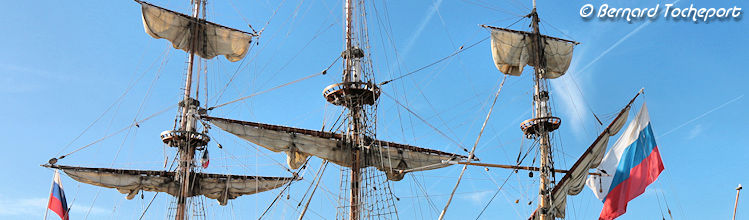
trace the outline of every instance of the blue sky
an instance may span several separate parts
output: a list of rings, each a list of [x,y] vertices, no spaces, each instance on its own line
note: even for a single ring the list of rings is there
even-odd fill
[[[643,86],[646,94],[636,105],[647,102],[655,135],[666,169],[659,179],[641,196],[630,203],[628,213],[619,219],[656,219],[669,207],[675,219],[725,219],[731,216],[736,184],[749,184],[746,115],[749,104],[749,75],[745,66],[749,42],[749,24],[746,19],[717,20],[707,23],[659,18],[653,21],[585,20],[579,16],[580,6],[607,3],[612,7],[651,7],[672,1],[586,1],[564,2],[540,0],[538,4],[543,33],[579,41],[572,64],[566,76],[551,81],[555,115],[564,119],[555,139],[557,168],[568,168],[601,130],[591,111],[607,122]],[[176,103],[181,97],[186,58],[185,52],[175,50],[164,40],[155,40],[143,32],[139,5],[131,1],[6,1],[0,24],[5,32],[0,43],[0,98],[4,103],[0,140],[6,156],[0,163],[5,180],[0,183],[0,219],[39,218],[43,215],[53,171],[39,166],[52,157],[71,152]],[[244,61],[231,63],[221,57],[207,62],[209,104],[222,103],[321,71],[342,51],[341,1],[323,0],[299,1],[229,1],[209,1],[208,16],[212,21],[245,30],[265,28],[258,45],[254,45]],[[377,138],[457,153],[462,151],[451,139],[470,149],[476,138],[501,75],[493,65],[488,40],[452,58],[383,87],[385,93],[392,95],[450,138],[445,137],[383,95],[377,109]],[[369,32],[375,80],[379,82],[415,70],[489,36],[479,24],[507,27],[529,11],[531,1],[433,1],[380,1],[368,4]],[[216,116],[313,129],[332,123],[341,109],[326,104],[321,94],[323,88],[340,80],[340,62],[325,74],[211,112]],[[485,219],[519,219],[527,217],[536,206],[537,181],[522,171],[515,175],[506,170],[471,167],[468,171],[447,214],[448,219],[475,218],[497,188],[493,181],[509,180],[481,218]],[[163,169],[164,155],[173,158],[174,150],[162,145],[157,134],[172,127],[176,110],[169,111],[60,160],[59,164],[137,169]],[[528,74],[508,78],[476,153],[485,163],[512,164],[519,151],[531,145],[520,136],[519,122],[530,117],[532,79]],[[436,219],[461,169],[456,165],[438,170],[409,174],[403,181],[391,183],[402,219]],[[282,166],[286,157],[255,146],[219,130],[212,130],[211,165],[205,172],[250,175],[289,176]],[[142,199],[127,200],[113,189],[101,189],[62,177],[74,219],[137,219],[154,194],[147,191]],[[209,218],[257,218],[280,190],[241,197],[223,208],[211,200],[204,200]],[[311,208],[310,219],[333,219],[341,169],[329,166]],[[288,201],[285,197],[269,211],[269,219],[297,218],[297,205],[321,163],[315,158],[302,173],[306,179],[291,186]],[[569,198],[568,219],[594,219],[603,205],[587,188],[580,195]],[[678,1],[675,7],[748,7],[745,1]],[[147,219],[164,218],[170,198],[159,194],[146,214]],[[184,13],[189,8],[187,1],[161,1],[155,3]],[[737,219],[749,219],[742,202]],[[511,28],[528,30],[526,18]],[[201,80],[201,96],[205,95],[205,80]],[[225,92],[217,102],[215,97],[225,88]],[[77,138],[93,122],[91,128]],[[533,165],[529,159],[522,164]]]

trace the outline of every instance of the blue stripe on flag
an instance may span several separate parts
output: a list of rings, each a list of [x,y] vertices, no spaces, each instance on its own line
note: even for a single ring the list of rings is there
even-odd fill
[[[650,123],[648,121],[648,124],[639,134],[637,139],[629,146],[625,150],[618,164],[615,175],[609,188],[609,192],[625,180],[629,178],[631,169],[632,169],[638,165],[652,153],[653,149],[657,146],[655,140]]]
[[[53,193],[53,197],[57,198],[61,203],[63,207],[64,210],[67,210],[67,204],[64,192],[63,192],[61,187],[60,186],[57,182],[54,182],[53,190],[52,195]]]

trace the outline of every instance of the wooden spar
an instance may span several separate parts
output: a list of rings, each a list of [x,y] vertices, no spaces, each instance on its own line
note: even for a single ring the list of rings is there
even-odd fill
[[[550,117],[551,113],[548,104],[549,98],[546,86],[546,81],[543,77],[545,73],[545,63],[544,54],[539,27],[539,19],[534,0],[531,15],[533,32],[532,47],[535,52],[534,59],[536,63],[534,70],[534,79],[535,85],[533,98],[534,106],[534,118]],[[549,130],[541,126],[536,137],[539,141],[540,165],[539,198],[540,220],[553,220],[553,215],[550,211],[551,203],[552,199],[551,194],[552,183],[549,178],[553,175],[551,168],[553,161],[551,153],[551,146],[549,134],[551,130]]]
[[[638,92],[619,113],[615,118],[601,133],[597,138],[589,147],[583,154],[584,155],[592,153],[597,142],[601,141],[602,138],[604,138],[605,134],[609,132],[615,122],[619,120],[628,110],[639,95],[644,93],[644,88],[638,91]],[[571,175],[565,175],[557,184],[551,191],[552,195],[557,193],[557,191],[561,189],[571,177]],[[579,159],[572,166],[570,169],[572,170],[581,165],[582,161],[583,160]],[[536,219],[535,215],[539,215],[539,210],[537,209],[530,215],[529,220]]]
[[[345,103],[350,112],[350,127],[348,132],[353,161],[352,161],[350,181],[350,193],[349,204],[350,208],[349,217],[350,220],[358,220],[360,216],[360,200],[361,167],[360,165],[362,156],[360,147],[362,142],[361,137],[362,132],[361,117],[363,113],[363,109],[359,103],[351,101]],[[345,61],[345,65],[343,75],[343,82],[356,82],[357,77],[355,75],[360,73],[354,73],[355,60],[352,55],[353,47],[353,12],[354,2],[351,0],[345,0],[346,33],[345,34],[346,42],[344,55]]]
[[[737,208],[739,198],[740,190],[743,188],[740,183],[736,189],[737,191],[735,203],[733,214],[733,220],[737,219],[736,218],[736,214]]]
[[[188,142],[179,147],[178,145],[180,161],[178,164],[178,169],[181,174],[181,179],[180,193],[177,199],[177,209],[175,215],[175,220],[182,220],[186,219],[187,206],[186,201],[190,194],[191,189],[190,182],[194,156],[195,152],[195,146],[189,142]],[[180,124],[180,130],[191,132],[195,130],[195,128],[190,126],[188,122],[192,117],[188,115],[190,109],[193,102],[191,97],[192,77],[195,55],[195,48],[197,44],[198,33],[197,32],[199,25],[195,25],[193,27],[189,53],[188,68],[185,85],[185,91],[182,106],[182,112]],[[202,0],[192,0],[193,6],[192,18],[196,20],[196,24],[200,13],[200,4]]]
[[[447,163],[454,164],[468,165],[475,166],[487,167],[500,168],[510,169],[523,170],[536,171],[540,171],[539,167],[522,166],[516,165],[509,165],[497,164],[481,163],[467,162],[457,161],[451,161]],[[561,173],[569,173],[569,170],[555,169],[553,169],[554,172]],[[589,172],[588,175],[593,175],[600,176],[603,174],[599,173],[595,173]]]
[[[515,30],[504,28],[487,25],[479,25],[482,27],[492,29],[505,31],[515,33],[526,35],[532,35],[534,34],[529,32],[523,31]],[[564,42],[571,43],[575,45],[581,44],[578,42],[566,39],[551,36],[545,35],[541,35],[541,37]]]

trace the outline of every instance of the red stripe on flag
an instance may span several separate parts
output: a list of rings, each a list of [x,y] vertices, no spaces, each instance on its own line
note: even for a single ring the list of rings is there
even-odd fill
[[[624,214],[627,208],[627,203],[644,192],[647,186],[655,181],[664,168],[657,145],[648,157],[644,159],[641,163],[633,168],[630,172],[629,178],[625,180],[609,192],[604,203],[603,209],[598,220],[612,220]]]
[[[66,211],[67,210],[64,210],[63,206],[60,200],[52,195],[49,196],[51,197],[49,201],[48,208],[54,212],[59,216],[60,216],[62,220],[68,220],[68,215]]]

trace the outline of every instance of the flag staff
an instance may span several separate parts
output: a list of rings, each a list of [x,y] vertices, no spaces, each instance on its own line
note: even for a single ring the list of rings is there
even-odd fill
[[[740,190],[743,188],[740,183],[736,189],[737,191],[735,203],[733,214],[733,220],[737,219],[736,218],[736,214],[737,208],[739,198]]]
[[[46,207],[45,206],[45,211],[44,220],[47,220],[48,213],[49,209],[49,205],[51,201],[51,196],[49,196],[48,201],[48,203]],[[51,195],[53,191],[54,183],[54,178],[53,176],[53,181],[51,185],[49,195]],[[59,170],[55,170],[55,175],[57,175],[58,171]]]

